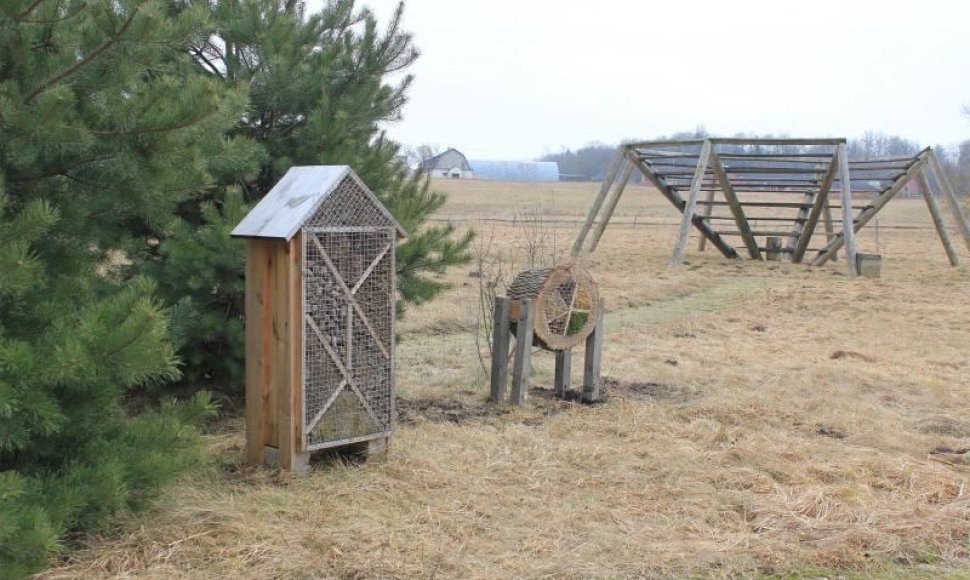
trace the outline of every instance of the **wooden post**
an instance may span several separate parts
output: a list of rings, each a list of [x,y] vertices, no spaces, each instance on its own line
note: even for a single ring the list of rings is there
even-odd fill
[[[831,209],[829,202],[830,195],[826,195],[823,208],[824,226],[826,237],[826,245],[832,243],[835,238],[833,221]],[[838,251],[832,252],[832,261],[838,261]]]
[[[496,297],[494,306],[491,369],[491,376],[490,401],[495,402],[502,402],[505,398],[508,376],[508,367],[510,312],[511,299],[507,297]]]
[[[626,186],[630,178],[634,166],[632,162],[627,161],[623,171],[611,199],[598,224],[589,248],[590,253],[595,251],[602,236],[611,219]]]
[[[525,402],[529,381],[534,326],[534,301],[525,299],[519,301],[520,306],[516,332],[516,339],[511,400],[512,404],[521,405]]]
[[[950,210],[957,224],[957,228],[960,232],[969,250],[970,248],[970,227],[968,227],[967,220],[938,159],[934,152],[931,148],[928,152],[929,161],[938,185],[942,190],[947,201]]]
[[[587,337],[585,345],[584,376],[582,399],[583,403],[590,403],[598,401],[601,396],[601,358],[604,328],[605,301],[600,300],[599,313],[594,331]]]
[[[733,216],[737,227],[749,252],[751,258],[761,260],[761,254],[757,243],[736,193],[720,160],[716,153],[712,151],[710,155],[710,164],[715,175],[720,184]],[[707,205],[707,213],[710,214],[711,205]]]
[[[846,271],[849,276],[855,276],[859,273],[857,269],[854,222],[852,206],[852,198],[847,149],[845,143],[838,144],[839,170],[841,185],[841,201],[843,217],[843,237],[846,253]]]
[[[715,190],[712,188],[707,194],[706,200],[708,203],[701,210],[702,215],[706,218],[709,218],[712,212],[713,206],[710,202],[715,201]],[[701,236],[698,243],[698,252],[704,252],[706,248],[707,240],[706,236]]]
[[[261,465],[264,461],[264,452],[269,436],[269,373],[270,357],[263,354],[270,346],[262,341],[264,325],[269,324],[270,314],[270,256],[265,247],[270,243],[263,240],[249,239],[247,243],[245,286],[245,332],[246,336],[245,377],[246,459],[250,465]]]
[[[710,140],[704,140],[692,181],[690,192],[683,210],[683,217],[670,264],[673,268],[682,263],[688,237],[691,229],[700,190],[712,151],[712,145]]]
[[[614,159],[605,176],[599,192],[596,197],[589,211],[586,219],[574,243],[571,254],[574,257],[578,256],[582,249],[593,223],[601,208],[606,196],[613,184],[615,178],[625,157],[626,146],[621,145]]]
[[[927,179],[925,175],[925,168],[918,173],[918,178],[924,200],[925,200],[944,249],[947,255],[950,265],[955,267],[959,265],[958,257],[952,245],[941,210]]]
[[[571,377],[571,355],[572,349],[566,349],[555,352],[555,371],[554,386],[555,394],[561,398],[565,398],[566,394],[570,387]]]
[[[778,236],[770,236],[766,238],[766,248],[765,259],[768,261],[781,261],[783,247],[782,238]]]

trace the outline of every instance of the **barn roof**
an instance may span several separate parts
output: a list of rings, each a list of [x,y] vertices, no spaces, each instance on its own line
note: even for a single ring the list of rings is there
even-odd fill
[[[293,166],[231,232],[232,237],[266,238],[290,240],[313,215],[341,182],[348,176],[358,183],[370,202],[383,214],[396,230],[399,237],[406,237],[406,232],[348,165],[322,166]]]

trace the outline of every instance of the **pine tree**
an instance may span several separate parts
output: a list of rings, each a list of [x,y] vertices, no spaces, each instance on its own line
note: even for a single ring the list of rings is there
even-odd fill
[[[186,369],[188,380],[241,384],[244,346],[241,325],[243,310],[243,244],[228,237],[241,212],[263,197],[292,165],[341,164],[351,165],[410,234],[397,253],[400,296],[404,303],[422,303],[447,288],[438,275],[450,266],[468,262],[471,234],[456,236],[452,226],[427,227],[426,220],[446,202],[443,194],[431,191],[426,177],[408,175],[407,169],[395,159],[401,148],[381,132],[380,124],[399,119],[413,77],[405,74],[397,85],[388,84],[388,75],[406,70],[418,56],[410,35],[401,30],[402,3],[384,32],[379,30],[374,15],[351,0],[330,0],[318,14],[302,15],[302,3],[293,0],[227,0],[210,3],[215,27],[212,35],[190,49],[204,75],[230,85],[250,87],[251,108],[230,133],[234,137],[246,137],[263,147],[265,157],[223,185],[241,187],[245,194],[244,206],[234,194],[215,194],[207,204],[185,207],[160,246],[157,259],[149,270],[169,303],[179,303],[194,314],[184,331],[189,363]]]
[[[204,10],[162,0],[115,0],[109,3],[74,0],[0,0],[0,577],[20,577],[37,569],[75,533],[103,529],[110,515],[145,505],[157,488],[200,459],[195,424],[211,410],[207,397],[200,395],[185,404],[164,403],[157,409],[133,416],[125,412],[125,396],[132,390],[176,380],[180,373],[169,335],[169,315],[155,297],[155,283],[131,274],[128,264],[150,248],[159,225],[215,179],[237,147],[223,136],[245,107],[246,94],[198,75],[183,46],[197,39],[208,16]]]

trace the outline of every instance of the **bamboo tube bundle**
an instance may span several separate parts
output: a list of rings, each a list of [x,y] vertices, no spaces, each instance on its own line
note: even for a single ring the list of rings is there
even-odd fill
[[[517,320],[520,301],[524,299],[532,300],[534,304],[535,320],[533,344],[550,351],[567,350],[582,343],[595,329],[600,307],[598,287],[589,272],[577,264],[570,263],[548,268],[528,270],[518,273],[508,289],[508,296],[514,301],[512,305],[512,321]],[[516,323],[512,322],[511,329],[515,332]]]

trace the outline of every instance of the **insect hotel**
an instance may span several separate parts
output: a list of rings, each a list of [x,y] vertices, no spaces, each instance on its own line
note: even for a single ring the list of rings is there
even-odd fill
[[[516,336],[510,402],[519,406],[524,403],[531,366],[531,348],[535,346],[556,354],[554,388],[557,396],[565,398],[570,389],[571,359],[572,349],[585,342],[584,378],[581,397],[583,402],[591,403],[600,400],[600,365],[602,345],[604,304],[599,297],[598,286],[589,273],[578,264],[571,263],[548,268],[527,270],[519,273],[513,280],[507,291],[508,296],[495,298],[493,326],[490,400],[497,402],[505,400],[508,378],[508,362],[510,339],[512,335]]]
[[[371,454],[385,449],[394,423],[395,242],[406,235],[402,228],[348,166],[293,167],[232,231],[232,236],[247,239],[246,288],[246,412],[247,460],[254,464],[269,464],[296,471],[306,470],[312,451],[357,444]]]

